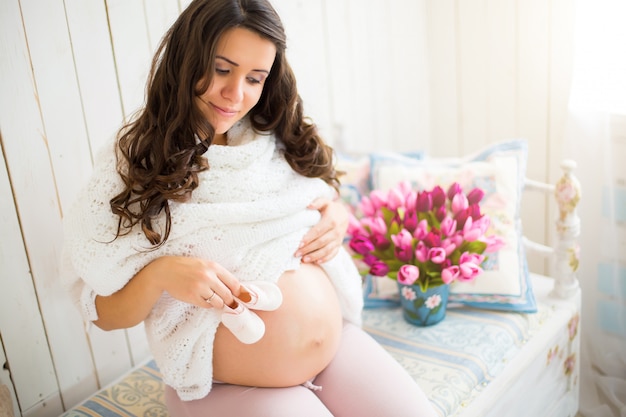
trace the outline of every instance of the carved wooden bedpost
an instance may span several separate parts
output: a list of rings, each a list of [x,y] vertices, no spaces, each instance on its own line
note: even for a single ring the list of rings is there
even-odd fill
[[[559,210],[559,214],[556,221],[557,237],[557,243],[555,247],[555,283],[552,294],[562,298],[572,297],[580,289],[576,274],[579,264],[579,246],[577,240],[580,233],[580,220],[576,209],[581,197],[581,190],[580,183],[572,173],[577,164],[571,160],[565,160],[560,164],[564,174],[556,184],[555,189],[555,196]]]

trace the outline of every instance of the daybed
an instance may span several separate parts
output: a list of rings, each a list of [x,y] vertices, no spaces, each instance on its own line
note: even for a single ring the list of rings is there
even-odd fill
[[[494,227],[509,240],[511,252],[502,254],[498,267],[489,273],[482,286],[455,288],[444,320],[434,326],[418,327],[406,322],[395,302],[393,292],[387,294],[385,281],[367,279],[364,288],[367,308],[363,312],[364,328],[386,348],[412,375],[429,396],[440,417],[538,416],[545,417],[574,417],[579,407],[580,291],[575,275],[578,259],[576,241],[579,231],[579,220],[575,211],[580,195],[578,183],[571,173],[575,164],[569,160],[562,164],[563,176],[555,186],[525,180],[527,147],[524,141],[512,141],[498,144],[466,158],[445,160],[436,160],[420,155],[378,154],[360,158],[342,159],[339,164],[348,174],[342,190],[342,197],[350,206],[372,187],[384,188],[400,178],[408,180],[419,188],[452,181],[469,181],[491,191],[485,209],[495,219]],[[68,412],[63,416],[167,416],[158,369],[153,361],[149,361]],[[519,213],[522,191],[529,188],[554,194],[558,205],[556,217],[556,244],[550,247],[533,243],[523,238]],[[527,273],[526,250],[551,257],[552,277]],[[509,288],[502,283],[509,280]]]

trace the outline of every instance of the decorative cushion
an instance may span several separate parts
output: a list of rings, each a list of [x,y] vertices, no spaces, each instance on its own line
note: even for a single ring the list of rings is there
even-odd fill
[[[349,209],[353,212],[363,195],[367,195],[371,190],[370,177],[370,159],[368,155],[358,156],[353,156],[338,152],[336,162],[336,169],[344,174],[340,178],[340,197],[346,204]]]
[[[523,140],[513,140],[495,144],[467,157],[442,159],[426,157],[422,159],[408,158],[391,160],[384,158],[372,157],[370,170],[371,184],[374,189],[388,190],[402,180],[409,180],[416,189],[430,189],[439,184],[445,189],[454,182],[458,182],[466,191],[478,186],[485,191],[485,196],[480,204],[482,212],[491,217],[491,232],[501,237],[505,242],[504,247],[495,254],[491,255],[484,266],[485,271],[477,279],[470,283],[455,282],[451,287],[450,301],[481,308],[525,312],[536,312],[537,308],[529,275],[522,238],[522,231],[520,215],[520,204],[527,163],[527,143]]]

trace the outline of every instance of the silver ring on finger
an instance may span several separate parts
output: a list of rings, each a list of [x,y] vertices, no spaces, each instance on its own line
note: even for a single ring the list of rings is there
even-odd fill
[[[215,290],[212,290],[213,292],[210,297],[209,297],[206,299],[205,300],[209,303],[211,303],[212,299],[216,294]]]

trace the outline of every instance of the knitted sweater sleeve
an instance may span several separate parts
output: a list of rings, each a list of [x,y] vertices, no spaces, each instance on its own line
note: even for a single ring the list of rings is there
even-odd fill
[[[74,203],[66,213],[63,220],[64,234],[64,244],[62,256],[62,281],[71,291],[75,300],[86,319],[92,321],[97,319],[94,301],[96,295],[106,296],[114,293],[120,289],[144,266],[157,255],[151,253],[144,237],[132,232],[127,235],[116,237],[119,218],[110,209],[110,199],[122,190],[123,184],[116,170],[116,160],[113,144],[98,152],[92,175],[86,185],[79,193]]]

